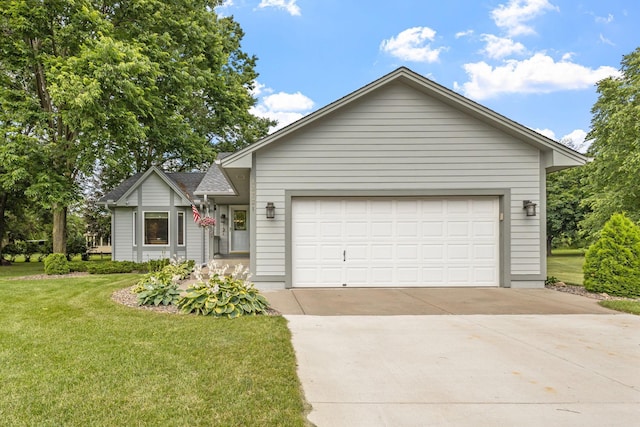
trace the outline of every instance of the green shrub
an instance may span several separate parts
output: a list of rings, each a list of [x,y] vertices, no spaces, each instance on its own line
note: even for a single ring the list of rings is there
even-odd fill
[[[17,255],[21,254],[21,251],[18,245],[14,243],[9,243],[2,248],[2,254],[3,258],[11,262],[15,262],[16,258]]]
[[[67,259],[65,255],[60,253],[54,253],[47,256],[44,260],[44,268],[45,274],[50,275],[57,275],[66,274],[70,272],[70,270]]]
[[[186,294],[178,300],[177,304],[183,313],[191,313],[233,318],[245,315],[254,315],[265,312],[268,306],[268,302],[258,291],[248,279],[249,274],[240,264],[230,275],[226,275],[226,267],[218,268],[213,261],[209,266],[209,276],[207,280],[203,280],[200,268],[196,267],[196,277],[198,281],[187,289]]]
[[[92,263],[87,265],[87,271],[91,274],[108,274],[131,273],[137,271],[142,271],[145,267],[142,265],[134,262],[128,261],[106,261],[108,262]]]
[[[90,263],[82,261],[70,261],[72,262],[68,262],[70,272],[87,272],[89,268]]]
[[[66,243],[66,247],[67,257],[68,261],[71,261],[72,257],[76,255],[82,255],[86,254],[87,250],[86,242],[85,238],[81,235],[76,235],[68,238]]]
[[[584,274],[584,286],[589,291],[625,297],[640,297],[640,228],[623,214],[615,214],[604,226],[597,241],[587,249],[583,270]]]

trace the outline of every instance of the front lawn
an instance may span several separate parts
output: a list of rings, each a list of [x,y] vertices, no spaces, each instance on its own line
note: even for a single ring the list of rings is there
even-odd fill
[[[285,319],[281,317],[258,316],[231,320],[159,313],[120,306],[110,299],[111,292],[134,284],[137,275],[121,274],[38,280],[10,280],[0,276],[0,298],[3,302],[0,312],[0,375],[3,391],[0,395],[0,417],[4,425],[167,425],[179,426],[212,425],[305,425],[305,408],[297,375],[295,357]]]

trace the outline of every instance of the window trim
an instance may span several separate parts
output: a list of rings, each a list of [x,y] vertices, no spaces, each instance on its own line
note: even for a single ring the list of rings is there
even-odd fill
[[[177,214],[177,222],[176,226],[177,240],[177,246],[182,247],[186,247],[186,229],[185,212],[179,211]],[[182,223],[182,233],[180,233],[180,226]],[[179,242],[182,240],[182,243]]]
[[[131,213],[133,213],[133,222],[132,226],[133,230],[133,239],[132,237],[134,247],[137,247],[137,211],[135,210]]]
[[[142,243],[144,247],[167,247],[171,245],[171,218],[170,211],[154,210],[148,211],[143,211],[143,222]],[[162,214],[166,213],[167,217],[167,243],[152,244],[146,243],[147,239],[146,232],[146,213]]]

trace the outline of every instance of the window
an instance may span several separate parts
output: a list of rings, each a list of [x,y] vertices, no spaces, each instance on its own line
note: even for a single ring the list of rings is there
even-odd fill
[[[169,244],[169,212],[144,212],[144,245],[165,245]]]
[[[184,243],[185,237],[185,229],[184,216],[184,212],[178,212],[177,217],[177,234],[178,232],[177,240],[177,244],[181,246],[184,246],[185,242]]]
[[[137,212],[134,211],[133,214],[133,246],[137,246]]]

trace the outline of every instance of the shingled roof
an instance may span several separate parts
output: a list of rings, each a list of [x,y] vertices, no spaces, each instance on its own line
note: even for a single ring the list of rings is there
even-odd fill
[[[215,195],[234,195],[235,191],[226,178],[220,169],[218,164],[213,163],[206,173],[202,172],[166,172],[156,169],[158,173],[162,174],[172,182],[180,189],[187,199],[193,200],[195,195],[202,195],[206,194]],[[100,199],[99,203],[117,202],[134,187],[138,185],[140,180],[146,173],[137,173],[127,179]]]

